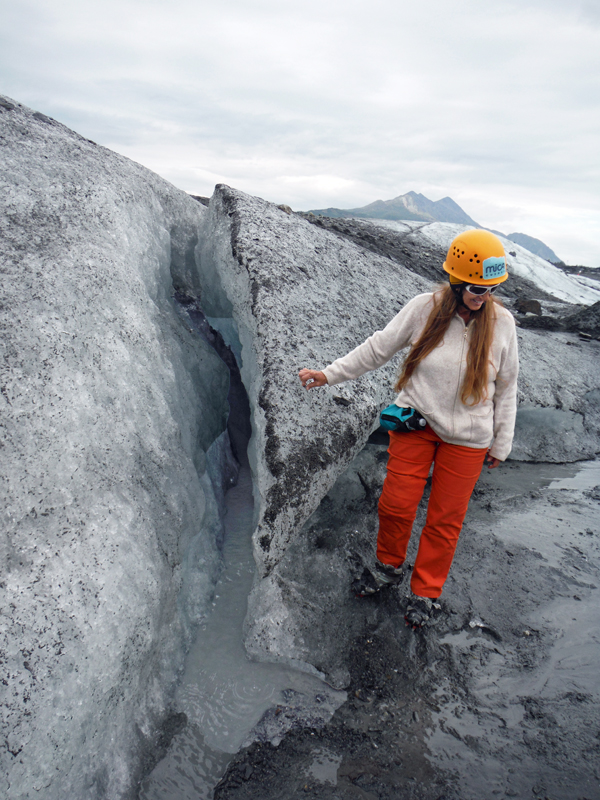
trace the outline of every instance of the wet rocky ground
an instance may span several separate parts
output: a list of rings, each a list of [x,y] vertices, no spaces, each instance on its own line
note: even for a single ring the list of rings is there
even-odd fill
[[[555,800],[597,800],[600,796],[600,720],[598,716],[600,637],[597,609],[600,574],[600,466],[596,461],[566,466],[509,462],[495,471],[485,471],[474,493],[440,609],[429,628],[414,632],[403,623],[404,588],[391,588],[370,599],[356,599],[349,588],[331,623],[331,640],[346,630],[347,700],[324,727],[295,727],[293,702],[279,705],[265,722],[263,738],[237,754],[215,791],[215,800],[318,800],[481,800],[510,797]],[[367,555],[376,531],[376,493],[371,488],[385,466],[385,448],[370,444],[362,455],[360,483],[345,478],[306,527],[332,555],[342,548],[349,563]],[[279,724],[287,732],[276,747],[268,741]],[[414,530],[424,521],[422,507]]]

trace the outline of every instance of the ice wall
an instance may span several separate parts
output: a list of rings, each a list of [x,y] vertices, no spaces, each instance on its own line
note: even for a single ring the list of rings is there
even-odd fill
[[[384,325],[410,297],[429,288],[429,282],[382,258],[361,252],[357,247],[313,226],[296,215],[289,215],[270,203],[220,185],[212,196],[205,222],[201,260],[206,284],[202,298],[207,315],[216,318],[234,318],[242,346],[242,375],[252,404],[253,426],[251,453],[258,512],[255,553],[261,572],[268,573],[286,547],[291,533],[318,506],[320,499],[366,441],[377,418],[379,407],[389,396],[394,364],[354,382],[307,395],[296,377],[301,366],[321,367],[360,342],[365,331]]]
[[[375,330],[384,326],[411,296],[430,289],[431,283],[413,271],[380,255],[264,201],[218,185],[208,208],[201,261],[211,287],[204,292],[206,306],[216,318],[235,319],[242,344],[242,373],[253,409],[252,463],[255,476],[257,523],[253,546],[260,575],[249,600],[246,648],[257,657],[309,663],[327,671],[325,654],[310,644],[309,628],[320,632],[328,613],[327,594],[335,582],[335,554],[319,552],[303,540],[303,524],[361,448],[377,420],[379,408],[393,400],[392,383],[398,360],[353,382],[306,393],[296,377],[300,367],[321,368],[357,345]],[[596,344],[580,343],[574,335],[519,330],[521,365],[519,400],[522,407],[515,443],[515,456],[523,460],[571,461],[586,458],[600,450],[600,382]],[[306,580],[320,581],[323,609],[304,602]],[[433,243],[413,237],[415,248],[423,247],[425,262]],[[310,564],[312,580],[299,561]],[[333,683],[344,679],[329,672]]]
[[[207,455],[222,459],[229,373],[220,358],[192,332],[174,306],[173,291],[200,295],[195,255],[204,207],[142,167],[88,141],[54,121],[7,98],[0,98],[0,205],[1,308],[0,425],[2,515],[0,570],[2,751],[0,758],[0,796],[7,799],[80,800],[123,797],[131,787],[145,749],[153,748],[156,730],[167,709],[169,687],[181,662],[186,626],[203,613],[217,568],[218,506],[206,468]],[[177,602],[183,579],[194,602]]]

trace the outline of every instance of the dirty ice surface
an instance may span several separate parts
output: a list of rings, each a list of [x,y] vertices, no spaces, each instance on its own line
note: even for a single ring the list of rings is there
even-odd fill
[[[185,674],[176,695],[176,710],[187,715],[187,725],[173,740],[166,756],[144,781],[139,793],[139,800],[209,800],[233,753],[253,740],[251,732],[268,709],[274,708],[279,721],[270,727],[262,725],[255,735],[278,744],[285,730],[295,724],[310,725],[328,719],[346,698],[346,693],[331,689],[317,677],[280,664],[251,662],[247,656],[242,643],[242,630],[248,596],[255,573],[251,542],[253,525],[252,482],[249,466],[243,465],[237,485],[228,491],[226,499],[224,569],[216,588],[212,611],[200,630],[186,662]],[[291,707],[297,716],[286,713]]]
[[[567,274],[554,265],[504,237],[500,236],[508,258],[508,271],[532,281],[557,298],[572,303],[590,305],[600,300],[600,287],[587,280],[580,280],[579,276]],[[413,238],[424,246],[428,243],[446,250],[454,238],[463,231],[468,230],[470,226],[437,222],[429,224],[422,224],[414,229]],[[392,227],[388,224],[380,227]],[[381,221],[372,221],[378,224]]]
[[[598,608],[599,507],[577,502],[586,498],[600,500],[600,461],[591,461],[576,465],[530,465],[532,487],[544,487],[550,498],[544,512],[535,502],[493,520],[493,532],[508,549],[524,546],[539,556],[541,568],[570,578],[573,594],[566,594],[557,580],[556,597],[540,604],[519,633],[524,644],[534,647],[544,631],[551,631],[551,643],[545,658],[539,663],[505,645],[483,619],[475,616],[464,629],[447,633],[439,643],[449,648],[457,660],[468,658],[472,672],[471,699],[467,705],[453,693],[448,681],[441,682],[433,699],[439,706],[439,713],[433,713],[428,745],[432,762],[457,774],[463,800],[478,800],[483,796],[521,797],[547,794],[555,800],[600,797],[600,773],[591,769],[600,749],[593,753],[581,735],[581,720],[589,716],[598,740],[600,729],[594,710],[600,699],[600,619]],[[527,482],[527,467],[523,464],[516,474],[519,484],[514,493],[522,495]],[[536,752],[547,753],[550,748],[556,751],[555,764],[549,768],[547,759],[536,758]],[[480,753],[485,753],[485,770],[481,770]],[[574,770],[571,753],[579,751]],[[519,668],[514,668],[519,657],[522,662]]]

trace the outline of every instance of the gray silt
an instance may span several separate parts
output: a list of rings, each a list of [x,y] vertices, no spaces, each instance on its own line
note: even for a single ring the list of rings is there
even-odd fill
[[[600,655],[596,609],[599,577],[598,464],[548,465],[512,462],[498,470],[486,471],[476,488],[441,603],[430,627],[415,633],[404,625],[402,590],[387,589],[371,599],[355,599],[348,588],[333,597],[331,576],[323,589],[310,576],[327,574],[311,569],[322,558],[331,558],[341,583],[341,573],[351,574],[357,560],[373,556],[376,510],[370,488],[381,479],[382,449],[369,445],[327,496],[298,538],[293,557],[281,564],[282,580],[295,588],[295,622],[324,668],[347,673],[348,700],[327,723],[290,732],[277,748],[261,740],[238,754],[215,792],[215,800],[293,800],[307,797],[319,800],[360,797],[467,800],[495,797],[596,798],[598,793],[596,708],[599,688],[596,664]],[[420,506],[416,528],[423,524],[425,507]],[[284,719],[288,709],[282,704],[277,713]],[[409,560],[414,556],[416,541],[411,542]]]

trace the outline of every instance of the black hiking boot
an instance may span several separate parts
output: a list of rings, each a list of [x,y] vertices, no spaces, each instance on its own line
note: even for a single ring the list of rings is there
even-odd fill
[[[414,630],[422,627],[428,623],[435,609],[442,607],[433,599],[416,595],[411,591],[408,597],[408,604],[406,609],[405,618],[406,624]]]
[[[363,597],[372,595],[376,593],[385,586],[398,585],[402,582],[408,570],[408,565],[404,564],[397,568],[383,563],[377,560],[372,567],[365,567],[360,578],[352,582],[352,589],[357,597]]]

